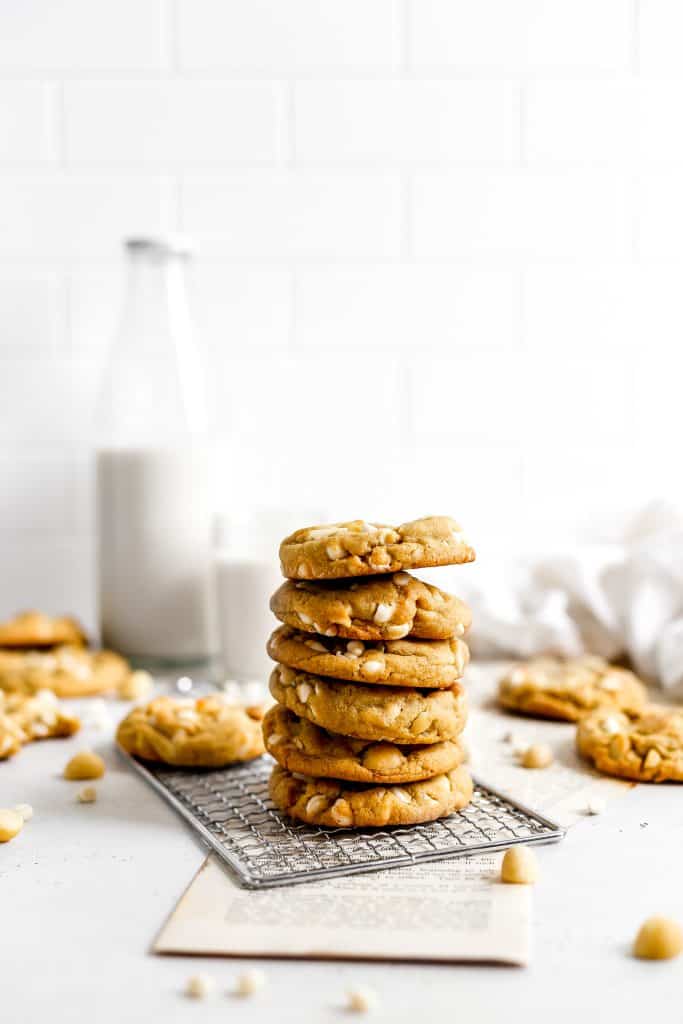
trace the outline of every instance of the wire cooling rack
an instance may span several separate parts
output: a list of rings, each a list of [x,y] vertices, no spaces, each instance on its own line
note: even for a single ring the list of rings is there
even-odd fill
[[[267,756],[245,764],[218,770],[176,769],[143,762],[121,751],[122,756],[182,815],[233,872],[241,886],[257,889],[296,884],[342,875],[404,866],[417,862],[490,851],[517,844],[559,841],[565,833],[558,825],[501,794],[477,783],[471,803],[463,810],[433,823],[386,829],[330,829],[298,824],[278,813],[268,795],[268,779],[273,761]]]

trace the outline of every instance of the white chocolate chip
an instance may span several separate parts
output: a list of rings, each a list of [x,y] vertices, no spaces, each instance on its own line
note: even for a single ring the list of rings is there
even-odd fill
[[[465,632],[465,628],[463,623],[457,623],[455,629],[455,636],[463,636]]]
[[[16,812],[20,814],[24,822],[31,820],[34,814],[33,807],[29,804],[25,803],[21,803],[16,805],[14,809]]]
[[[380,602],[377,606],[372,620],[377,624],[385,624],[391,620],[395,611],[395,605],[388,603],[384,603]]]
[[[358,640],[352,640],[347,642],[346,647],[348,654],[358,658],[365,650],[365,646],[363,642]]]
[[[253,995],[264,988],[266,984],[266,975],[261,969],[252,968],[239,975],[236,981],[235,990],[235,994],[245,998]]]
[[[80,803],[93,803],[97,801],[97,790],[95,786],[89,785],[91,786],[85,786],[80,789],[77,794],[77,801]]]
[[[411,798],[408,792],[404,789],[400,787],[396,786],[392,788],[392,794],[402,803],[406,804],[411,802]]]
[[[366,987],[349,990],[347,995],[348,1003],[348,1009],[354,1012],[365,1013],[377,1008],[379,1002],[377,995],[374,990]]]
[[[285,737],[281,734],[276,733],[272,733],[269,738],[269,744],[272,746],[277,745],[284,741]]]
[[[369,678],[376,677],[383,673],[385,667],[383,662],[377,659],[370,658],[364,661],[361,667],[362,674]]]
[[[306,808],[306,814],[315,815],[325,810],[328,804],[327,798],[319,794],[313,796],[307,801]]]
[[[332,637],[336,636],[336,627],[331,627],[326,630],[319,630],[322,634],[328,637]]]
[[[388,625],[384,631],[389,639],[399,639],[405,636],[409,633],[411,627],[411,623],[400,623],[396,624]]]
[[[410,582],[411,578],[409,574],[404,572],[398,572],[393,578],[393,582],[400,587],[407,586]]]
[[[613,715],[608,715],[601,721],[602,728],[608,735],[612,735],[620,733],[623,731],[622,721]]]
[[[302,622],[306,625],[312,625],[312,618],[308,615],[302,611],[298,611],[298,616],[301,622]]]
[[[338,532],[339,527],[335,526],[329,526],[327,527],[321,527],[308,530],[305,537],[306,540],[314,540],[323,539],[332,535]]]
[[[600,689],[609,692],[618,692],[621,687],[621,682],[618,676],[612,674],[610,675],[606,675],[598,684]]]
[[[326,546],[326,555],[331,561],[335,561],[345,557],[346,553],[338,539],[335,539]]]
[[[313,691],[312,686],[306,682],[302,682],[296,686],[296,694],[301,703],[305,704]]]
[[[187,996],[196,999],[204,999],[214,991],[215,985],[213,979],[205,974],[201,973],[189,977],[187,981],[185,991]]]

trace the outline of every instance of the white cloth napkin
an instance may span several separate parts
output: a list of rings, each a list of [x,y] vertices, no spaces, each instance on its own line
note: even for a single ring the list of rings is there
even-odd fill
[[[483,656],[514,656],[526,658],[538,653],[555,653],[571,656],[586,652],[599,654],[610,659],[627,654],[635,670],[651,682],[683,696],[683,517],[667,505],[657,504],[646,509],[631,524],[618,544],[580,547],[567,553],[535,556],[493,572],[481,571],[475,584],[459,578],[459,591],[473,608],[474,625],[471,638],[473,651]]]

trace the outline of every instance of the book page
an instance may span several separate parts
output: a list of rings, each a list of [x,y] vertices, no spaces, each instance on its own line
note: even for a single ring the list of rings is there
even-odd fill
[[[347,876],[308,884],[258,891],[237,887],[214,854],[209,856],[153,944],[156,953],[215,954],[219,955],[429,961],[485,961],[520,965],[528,962],[530,927],[530,887],[499,884],[501,853],[424,864],[380,872]]]

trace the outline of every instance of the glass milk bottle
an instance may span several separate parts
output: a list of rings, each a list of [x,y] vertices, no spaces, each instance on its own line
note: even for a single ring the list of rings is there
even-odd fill
[[[209,490],[207,418],[204,378],[189,314],[185,278],[189,252],[186,242],[172,238],[139,238],[127,240],[128,280],[122,323],[106,364],[99,405],[96,465],[98,590],[102,644],[128,656],[136,663],[159,669],[203,665],[210,655],[211,513]]]

